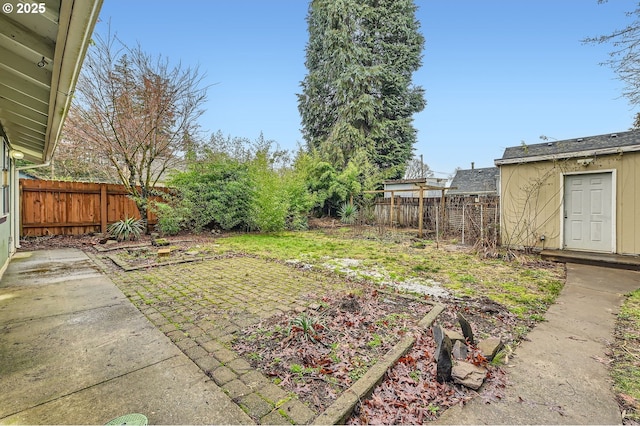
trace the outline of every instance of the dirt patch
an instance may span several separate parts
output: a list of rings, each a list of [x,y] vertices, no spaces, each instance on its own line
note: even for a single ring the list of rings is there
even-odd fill
[[[209,246],[192,245],[190,241],[180,241],[169,246],[163,247],[158,247],[151,245],[143,245],[119,247],[109,250],[105,256],[126,271],[161,266],[211,259],[215,257],[215,252],[213,247]]]
[[[373,288],[366,288],[361,295],[342,293],[324,296],[303,312],[283,314],[265,320],[238,333],[232,348],[245,357],[253,366],[282,387],[295,393],[319,413],[323,411],[346,389],[354,383],[407,333],[417,333],[416,325],[433,306],[416,299],[379,291]]]
[[[364,423],[383,424],[412,423],[435,419],[448,407],[465,402],[479,393],[451,383],[439,384],[436,379],[435,343],[430,331],[417,329],[416,324],[431,309],[431,305],[417,299],[379,291],[372,287],[367,287],[360,296],[337,294],[324,297],[304,312],[278,315],[239,332],[232,347],[266,376],[293,393],[319,413],[323,411],[357,380],[402,337],[410,333],[417,337],[416,344],[385,376],[370,398],[361,402],[348,422],[355,424]],[[466,304],[463,308],[468,318],[478,320],[473,330],[480,335],[498,331],[500,335],[510,335],[511,318],[502,306],[497,317],[509,318],[509,321],[491,320],[483,316],[496,316],[496,312],[483,313],[484,304]],[[488,401],[502,397],[505,376],[501,369],[490,367],[490,374],[480,394]],[[457,308],[445,312],[435,321],[453,330],[460,330],[455,318]],[[471,353],[468,360],[487,364],[478,354]],[[492,308],[499,309],[495,303]]]

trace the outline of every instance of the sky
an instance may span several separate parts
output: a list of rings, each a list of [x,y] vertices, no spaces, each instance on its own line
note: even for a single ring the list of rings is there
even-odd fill
[[[448,177],[457,168],[492,167],[506,147],[544,142],[540,136],[558,140],[626,131],[631,127],[636,112],[621,95],[623,86],[611,69],[599,64],[608,59],[612,46],[585,44],[580,41],[587,37],[608,34],[627,25],[631,20],[624,13],[634,9],[635,1],[614,0],[601,4],[594,0],[416,0],[421,30],[426,39],[421,68],[413,75],[413,83],[425,89],[426,108],[414,116],[414,125],[418,132],[415,155],[421,155],[436,177]],[[199,124],[207,134],[220,131],[225,135],[255,139],[260,135],[277,142],[281,148],[293,150],[304,143],[296,94],[301,92],[300,83],[306,75],[305,48],[308,38],[306,18],[309,2],[305,0],[105,0],[95,32],[105,35],[109,26],[126,45],[139,45],[149,54],[166,56],[172,64],[196,67],[205,75],[203,84],[208,86],[208,98]]]

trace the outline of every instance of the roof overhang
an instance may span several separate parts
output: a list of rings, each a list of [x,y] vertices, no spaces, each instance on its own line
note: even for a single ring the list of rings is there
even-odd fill
[[[565,159],[595,156],[608,155],[619,155],[628,152],[635,152],[640,151],[640,145],[627,145],[629,146],[624,146],[604,148],[554,154],[504,159],[497,159],[493,161],[496,166],[527,163],[547,161],[565,160]]]
[[[103,0],[49,0],[45,3],[24,2],[17,0],[4,0],[4,8],[13,7],[9,14],[6,9],[0,15],[0,135],[4,135],[12,149],[23,153],[26,159],[39,165],[50,161],[61,133],[63,124],[71,103],[72,96]],[[45,5],[44,10],[38,9],[40,4]]]

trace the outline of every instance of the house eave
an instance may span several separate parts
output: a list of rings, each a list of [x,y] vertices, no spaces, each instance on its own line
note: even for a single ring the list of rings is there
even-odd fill
[[[564,160],[567,159],[585,157],[608,155],[617,155],[629,152],[636,152],[640,151],[640,144],[638,145],[634,145],[614,147],[571,152],[536,156],[526,157],[520,157],[505,159],[497,159],[493,161],[496,166],[528,163],[548,161]]]

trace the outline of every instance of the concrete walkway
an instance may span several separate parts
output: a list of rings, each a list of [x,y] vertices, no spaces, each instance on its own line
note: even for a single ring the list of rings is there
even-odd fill
[[[546,320],[527,335],[528,341],[523,342],[516,350],[513,358],[507,368],[510,383],[506,390],[506,398],[500,402],[486,404],[477,398],[462,408],[457,407],[447,410],[437,423],[442,424],[620,424],[622,419],[613,393],[607,368],[600,361],[605,355],[607,343],[611,341],[617,313],[626,294],[640,287],[640,272],[567,263],[567,282],[560,296],[545,316]]]
[[[160,331],[149,322],[128,300],[109,278],[102,274],[82,251],[72,249],[20,253],[12,260],[0,283],[0,424],[102,424],[124,414],[136,412],[146,414],[150,424],[246,424],[253,422],[236,404]]]

